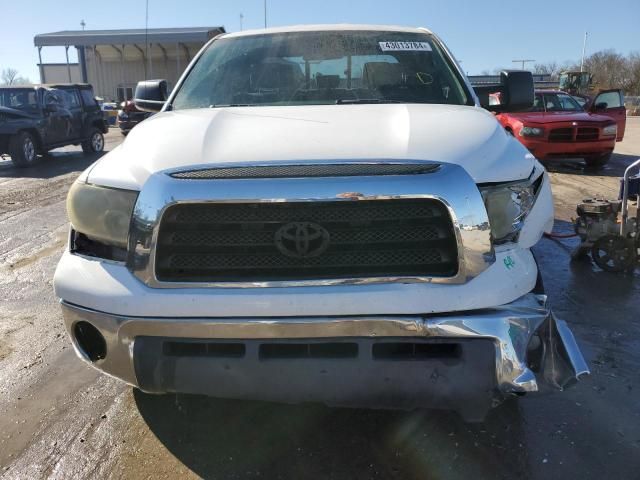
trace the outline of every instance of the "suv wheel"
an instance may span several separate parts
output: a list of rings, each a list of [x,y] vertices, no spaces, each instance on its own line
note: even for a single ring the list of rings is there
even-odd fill
[[[30,166],[37,162],[37,144],[33,135],[28,132],[21,132],[11,138],[9,145],[9,153],[14,165],[22,168]]]
[[[82,144],[82,148],[83,152],[88,153],[95,153],[102,152],[104,148],[104,137],[101,131],[94,127],[90,132],[88,137]]]
[[[599,168],[603,166],[608,163],[610,159],[612,154],[608,152],[608,154],[594,156],[585,158],[585,162],[587,167],[592,168]]]

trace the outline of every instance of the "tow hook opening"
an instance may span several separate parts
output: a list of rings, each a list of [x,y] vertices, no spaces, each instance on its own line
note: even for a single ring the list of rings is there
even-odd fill
[[[107,349],[105,339],[98,329],[88,322],[86,321],[79,321],[74,325],[73,333],[79,347],[82,352],[92,363],[105,358]]]

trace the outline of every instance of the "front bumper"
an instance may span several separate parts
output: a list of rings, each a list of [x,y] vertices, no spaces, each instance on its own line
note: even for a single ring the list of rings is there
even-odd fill
[[[539,159],[543,160],[556,157],[578,157],[607,154],[613,151],[615,147],[615,138],[604,140],[581,142],[550,142],[546,140],[537,140],[520,137],[519,138],[526,148]]]
[[[436,315],[252,318],[148,318],[113,315],[62,302],[65,323],[79,357],[90,362],[74,333],[77,322],[88,322],[99,330],[106,342],[106,357],[91,364],[106,373],[149,392],[175,392],[204,394],[225,398],[259,399],[288,402],[317,401],[332,405],[364,406],[378,408],[443,408],[456,410],[468,419],[481,419],[488,409],[508,395],[565,388],[589,370],[566,323],[554,317],[543,295],[527,294],[516,301],[497,308],[453,314]],[[350,343],[352,355],[308,355],[314,347],[305,347],[308,354],[265,358],[262,345],[311,345],[319,342]],[[390,342],[401,344],[448,344],[456,347],[441,356],[442,349],[416,348],[427,355],[375,357],[373,346]],[[203,345],[204,340],[224,344],[243,344],[241,355],[216,354],[206,347],[191,348],[192,343]],[[167,345],[183,345],[168,351]]]

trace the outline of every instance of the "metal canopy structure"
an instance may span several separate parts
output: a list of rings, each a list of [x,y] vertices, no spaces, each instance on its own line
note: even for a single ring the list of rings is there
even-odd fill
[[[201,47],[212,38],[225,32],[224,26],[216,27],[196,27],[108,30],[92,30],[62,31],[36,35],[33,43],[38,49],[41,82],[54,81],[69,81],[76,79],[93,84],[97,95],[112,100],[125,100],[131,97],[136,83],[141,80],[152,78],[164,78],[174,85],[181,73]],[[65,47],[66,64],[42,64],[42,51],[43,47]],[[76,48],[78,53],[78,64],[70,64],[68,52],[70,47]]]
[[[54,46],[93,46],[115,44],[140,44],[145,45],[146,42],[153,43],[168,43],[173,44],[177,42],[188,43],[204,43],[214,36],[225,32],[224,27],[196,27],[174,28],[134,29],[110,30],[88,30],[64,31],[35,35],[34,40],[35,47]]]

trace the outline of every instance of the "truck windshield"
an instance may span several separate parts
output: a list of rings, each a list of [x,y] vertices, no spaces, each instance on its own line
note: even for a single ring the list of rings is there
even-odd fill
[[[37,92],[33,89],[9,88],[0,88],[0,106],[33,113],[38,111]]]
[[[255,105],[295,105],[353,103],[417,103],[473,105],[473,101],[459,75],[454,71],[451,61],[429,34],[379,31],[314,31],[256,35],[225,38],[214,41],[197,62],[173,100],[172,109],[179,109]]]

